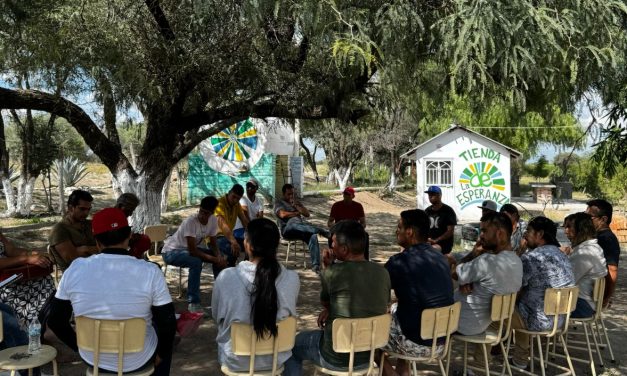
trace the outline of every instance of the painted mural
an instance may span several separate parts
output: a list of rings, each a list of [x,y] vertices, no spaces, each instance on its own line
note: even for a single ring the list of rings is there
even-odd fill
[[[459,187],[456,191],[456,196],[459,206],[462,210],[468,206],[480,204],[484,200],[493,200],[500,206],[510,202],[509,192],[506,189],[506,178],[501,171],[502,167],[500,165],[502,157],[500,153],[490,148],[474,148],[465,150],[459,154],[458,163],[462,163],[464,166],[458,180]]]
[[[221,173],[232,175],[251,170],[259,161],[265,150],[265,128],[262,121],[254,121],[249,118],[232,125],[199,144],[200,150],[207,164],[214,170]]]

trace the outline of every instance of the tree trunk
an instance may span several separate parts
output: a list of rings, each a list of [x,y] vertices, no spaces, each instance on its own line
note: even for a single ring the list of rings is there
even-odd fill
[[[153,171],[149,172],[143,169],[140,174],[136,174],[130,169],[122,169],[113,175],[113,183],[123,192],[130,192],[136,194],[140,201],[140,203],[130,219],[130,224],[135,232],[142,232],[144,227],[148,225],[160,224],[161,203],[162,192],[167,176],[164,172],[171,170],[165,167],[162,171]]]
[[[303,138],[299,136],[299,142],[301,147],[305,152],[305,158],[314,175],[314,177],[317,183],[319,183],[319,175],[317,170],[317,166],[315,160],[315,155],[317,147],[317,146],[314,145],[314,149],[313,154],[305,144]]]
[[[58,212],[60,215],[64,215],[66,210],[65,204],[64,191],[65,185],[64,178],[64,174],[59,171],[57,174],[58,178],[58,195],[59,200],[58,207]]]
[[[3,175],[2,180],[3,192],[4,192],[7,208],[6,213],[9,217],[15,215],[16,211],[16,199],[14,194],[12,185],[9,177]]]
[[[19,178],[18,186],[16,212],[23,216],[26,216],[30,215],[32,202],[32,195],[36,177],[27,177],[26,179],[23,175]]]
[[[0,174],[2,181],[3,190],[6,202],[6,214],[10,216],[14,215],[16,211],[16,203],[12,185],[10,180],[11,170],[9,164],[9,154],[6,143],[4,123],[1,110],[0,112]]]
[[[161,212],[167,212],[168,208],[168,200],[170,184],[173,170],[171,168],[170,172],[167,177],[162,189],[160,208],[161,208]]]
[[[334,170],[334,174],[338,183],[339,187],[339,189],[343,191],[346,187],[347,186],[352,169],[352,163],[347,167],[341,167],[337,169]]]
[[[183,192],[182,179],[183,181],[182,174],[182,170],[179,163],[176,164],[177,180],[177,191],[178,205],[179,207],[183,206]]]

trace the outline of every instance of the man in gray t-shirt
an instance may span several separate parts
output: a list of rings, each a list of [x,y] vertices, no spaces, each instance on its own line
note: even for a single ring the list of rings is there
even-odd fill
[[[472,260],[459,264],[456,268],[454,276],[458,280],[460,287],[454,298],[462,303],[458,332],[465,335],[474,335],[485,331],[491,323],[491,301],[493,296],[513,293],[519,291],[522,283],[523,266],[520,258],[511,250],[510,239],[512,228],[511,221],[504,213],[490,213],[482,217],[480,227],[480,247],[483,253],[476,255]]]

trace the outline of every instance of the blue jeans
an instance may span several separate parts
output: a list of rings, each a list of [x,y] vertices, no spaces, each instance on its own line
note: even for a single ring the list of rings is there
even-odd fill
[[[200,278],[203,265],[203,260],[197,257],[191,255],[187,249],[175,249],[162,253],[162,258],[167,264],[179,267],[184,267],[189,269],[188,278],[188,290],[187,295],[189,303],[198,304],[200,303]],[[213,255],[213,254],[209,249],[203,248],[197,248],[202,252]]]
[[[342,371],[348,369],[334,366],[325,361],[320,352],[320,343],[322,338],[323,332],[322,330],[316,330],[312,331],[301,332],[296,336],[294,348],[292,350],[292,355],[284,364],[284,371],[283,376],[301,376],[303,373],[302,364],[303,360],[308,360],[319,366],[332,370]],[[364,367],[354,367],[356,370]]]
[[[3,303],[0,303],[0,310],[2,313],[2,327],[4,334],[2,342],[0,342],[0,350],[23,345],[28,345],[29,341],[27,333],[20,329],[19,324],[11,307]],[[29,374],[27,370],[19,370],[19,374],[24,376]],[[32,370],[35,375],[39,375],[40,371],[39,367]]]
[[[227,262],[227,266],[224,268],[219,267],[214,264],[212,265],[214,280],[216,279],[221,271],[227,267],[231,267],[235,266],[237,258],[233,256],[231,248],[231,244],[229,240],[223,236],[217,237],[217,242],[218,248],[220,252],[225,258]]]
[[[283,237],[288,240],[300,240],[307,242],[312,264],[312,266],[320,266],[320,248],[317,236],[318,232],[324,236],[328,237],[328,231],[321,229],[309,224],[305,223],[291,222],[286,225],[283,232]]]
[[[576,305],[576,309],[571,313],[571,318],[587,318],[591,317],[596,313],[585,300],[581,298],[578,298]]]

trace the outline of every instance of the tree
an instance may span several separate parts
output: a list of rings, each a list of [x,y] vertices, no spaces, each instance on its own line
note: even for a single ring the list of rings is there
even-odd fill
[[[10,0],[0,3],[0,63],[6,73],[24,68],[42,79],[36,90],[0,87],[0,108],[42,111],[67,119],[111,172],[116,190],[133,191],[143,200],[134,217],[134,226],[159,222],[159,201],[162,188],[173,166],[205,138],[248,116],[312,119],[335,118],[353,121],[368,112],[369,88],[378,84],[372,75],[392,64],[398,67],[396,83],[407,77],[406,86],[422,87],[412,73],[427,63],[434,64],[445,74],[438,77],[440,90],[486,99],[499,98],[522,110],[555,103],[565,110],[593,83],[600,66],[614,63],[625,5],[620,1],[568,1],[549,5],[519,0],[505,2],[427,1],[357,1],[353,2],[264,0],[235,2],[176,0],[96,0],[92,1],[60,0],[21,2]],[[146,122],[146,136],[134,166],[124,153],[119,140],[116,114],[136,107]],[[94,93],[103,113],[102,121],[97,121],[77,105],[79,95],[72,90]],[[65,84],[62,92],[57,92],[59,81]]]
[[[363,125],[359,122],[353,123],[347,122],[343,122],[333,119],[317,121],[301,122],[301,131],[303,136],[311,139],[324,150],[327,160],[329,168],[329,180],[337,182],[340,189],[343,190],[347,185],[352,173],[353,169],[363,156],[363,150],[362,145],[364,138]]]
[[[544,178],[548,176],[549,172],[548,165],[548,161],[544,155],[541,155],[531,169],[531,173],[536,179],[538,181],[542,178]]]

